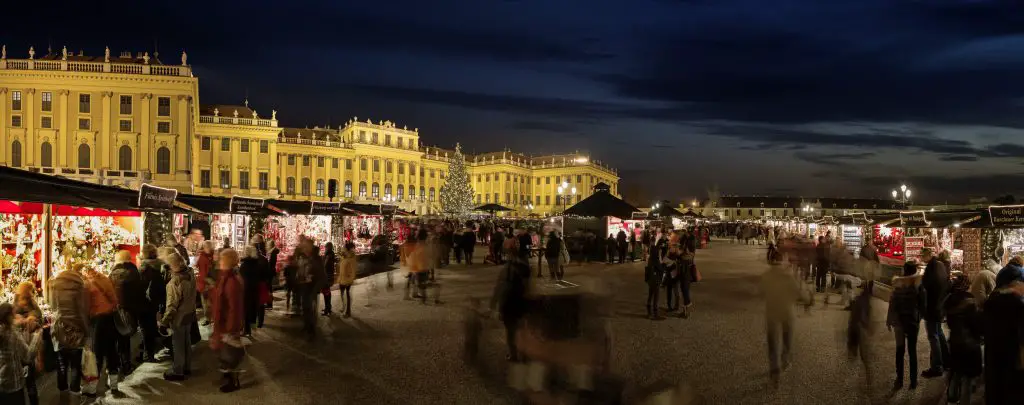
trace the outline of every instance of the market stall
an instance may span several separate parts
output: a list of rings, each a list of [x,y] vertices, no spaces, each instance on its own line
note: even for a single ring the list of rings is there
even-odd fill
[[[262,230],[264,237],[274,240],[280,252],[277,262],[284,263],[291,256],[301,237],[306,237],[312,239],[317,247],[322,249],[327,242],[333,242],[332,218],[341,213],[341,203],[330,203],[274,200],[269,203],[288,215],[272,216],[268,217]]]

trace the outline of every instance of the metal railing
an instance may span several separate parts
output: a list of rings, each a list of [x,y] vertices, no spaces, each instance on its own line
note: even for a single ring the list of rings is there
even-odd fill
[[[127,63],[78,61],[55,60],[15,59],[0,59],[0,70],[33,70],[101,73],[138,74],[168,76],[191,76],[191,66],[156,65]]]

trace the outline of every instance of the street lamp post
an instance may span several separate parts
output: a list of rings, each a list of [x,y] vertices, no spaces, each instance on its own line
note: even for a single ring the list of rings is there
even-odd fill
[[[570,188],[568,182],[563,182],[557,189],[557,197],[561,202],[563,206],[563,213],[567,208],[568,199],[572,196],[575,196],[577,192],[576,186]]]
[[[904,184],[900,186],[899,190],[894,189],[890,192],[895,201],[904,205],[905,206],[909,204],[912,194],[912,190]]]

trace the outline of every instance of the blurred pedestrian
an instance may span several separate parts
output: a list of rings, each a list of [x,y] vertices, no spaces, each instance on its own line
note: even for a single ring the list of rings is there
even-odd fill
[[[191,270],[187,265],[184,258],[177,254],[171,254],[164,258],[171,269],[172,275],[166,286],[166,308],[159,322],[159,327],[171,329],[172,334],[171,339],[173,348],[171,369],[164,373],[164,379],[170,381],[181,381],[191,374],[191,325],[195,322],[196,298],[197,293],[194,278]]]
[[[800,298],[800,289],[797,282],[781,263],[781,257],[777,260],[772,260],[769,270],[764,273],[761,278],[761,285],[766,307],[766,326],[768,349],[770,378],[773,385],[778,387],[781,371],[789,368],[791,362],[792,331],[794,320],[793,307]]]
[[[985,403],[989,405],[1018,404],[1021,398],[1021,381],[1024,381],[1024,371],[1021,367],[1021,360],[1024,355],[1021,345],[1024,340],[1024,328],[1020,328],[1024,321],[1024,281],[1012,280],[1004,286],[997,287],[986,301],[984,308],[984,334],[985,340],[984,359]]]
[[[30,364],[31,369],[35,367],[35,356],[41,342],[41,328],[31,333],[29,342],[25,341],[23,334],[14,324],[15,318],[13,304],[3,302],[0,306],[0,404],[9,405],[24,405],[26,396],[26,383],[23,371],[25,364]]]
[[[34,334],[44,329],[44,321],[43,312],[36,302],[36,291],[35,284],[30,281],[25,281],[17,286],[14,302],[14,321],[13,325],[16,332],[20,333],[26,342],[30,342]],[[36,381],[42,370],[40,356],[31,356],[31,361],[27,362],[27,372],[25,378],[25,390],[27,394],[29,405],[39,405],[39,399]],[[45,346],[41,342],[37,353],[42,351]],[[0,320],[4,319],[0,314]]]
[[[924,316],[925,326],[930,348],[930,368],[922,373],[922,377],[929,378],[942,376],[948,365],[946,361],[949,355],[949,350],[947,341],[941,326],[944,315],[942,306],[949,293],[950,286],[948,269],[944,263],[936,256],[931,248],[926,247],[921,249],[921,258],[927,264],[924,272],[922,281],[926,292],[926,310]]]
[[[330,316],[332,313],[332,287],[334,282],[338,264],[338,260],[333,243],[327,242],[325,245],[325,253],[323,257],[326,280],[325,287],[322,288],[321,293],[323,295],[324,307],[322,314],[324,316]]]
[[[90,305],[89,316],[91,323],[92,349],[96,359],[97,372],[101,374],[105,364],[107,373],[109,389],[115,393],[119,393],[120,371],[120,360],[117,346],[120,335],[115,324],[116,309],[119,304],[114,286],[110,279],[104,274],[89,266],[85,272]],[[90,396],[96,396],[95,392],[83,393]]]
[[[196,282],[197,291],[201,298],[201,302],[204,312],[203,326],[209,325],[212,321],[210,305],[208,294],[216,279],[215,246],[213,241],[207,240],[202,243],[200,249],[196,264],[198,271]]]
[[[340,262],[336,282],[339,286],[339,293],[340,297],[344,302],[345,309],[343,317],[347,318],[351,316],[351,288],[356,278],[356,273],[358,261],[355,252],[355,244],[352,242],[346,242],[343,250],[340,256]]]
[[[951,286],[951,293],[943,304],[947,322],[950,331],[949,340],[949,357],[948,365],[951,372],[947,398],[951,402],[955,401],[960,404],[966,405],[971,404],[971,397],[975,379],[982,374],[982,365],[983,355],[981,346],[984,326],[982,317],[969,290],[971,282],[966,274],[960,273],[954,276]]]
[[[243,330],[243,336],[250,337],[252,336],[251,326],[262,319],[261,312],[266,311],[260,304],[259,294],[260,292],[260,285],[265,276],[266,260],[261,256],[255,246],[250,245],[245,247],[244,254],[245,257],[241,259],[239,266],[239,274],[243,281],[243,302],[245,318]]]
[[[648,293],[646,306],[648,318],[653,320],[658,318],[658,296],[666,275],[657,249],[649,248],[644,250],[648,252],[648,257],[647,264],[645,268],[645,281],[648,287]]]
[[[240,386],[238,378],[238,368],[244,357],[244,348],[241,338],[245,322],[244,301],[244,290],[242,278],[238,273],[239,255],[234,249],[226,248],[219,253],[217,280],[210,294],[210,300],[214,327],[209,339],[211,348],[218,353],[222,383],[219,390],[226,393],[236,391]]]
[[[48,285],[50,292],[48,298],[50,307],[54,312],[54,320],[51,331],[58,359],[57,386],[63,400],[68,391],[78,394],[81,390],[82,372],[82,356],[89,332],[90,298],[85,278],[82,274],[85,264],[77,263],[57,275]]]
[[[144,354],[140,354],[145,362],[156,362],[156,355],[162,347],[157,329],[157,319],[158,313],[162,312],[166,303],[166,291],[164,279],[161,273],[164,262],[157,257],[158,253],[156,246],[146,244],[141,249],[142,260],[140,261],[139,274],[140,280],[145,289],[144,302],[137,318],[139,326],[142,331]]]
[[[894,277],[892,283],[893,291],[890,299],[886,323],[889,330],[894,332],[896,343],[895,365],[896,371],[896,376],[893,386],[894,391],[902,388],[904,383],[904,358],[905,354],[909,355],[909,371],[910,389],[915,389],[917,385],[918,370],[917,350],[918,334],[922,317],[926,309],[925,291],[922,285],[922,276],[917,274],[917,265],[913,262],[906,262],[903,267],[902,276]]]
[[[519,361],[519,352],[516,345],[516,334],[522,317],[526,314],[528,302],[526,298],[527,284],[531,271],[528,263],[520,255],[507,261],[500,274],[496,283],[489,308],[497,311],[506,329],[506,341],[508,348],[507,360],[512,361]]]

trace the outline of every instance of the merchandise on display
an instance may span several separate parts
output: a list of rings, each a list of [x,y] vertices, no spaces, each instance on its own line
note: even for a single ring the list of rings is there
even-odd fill
[[[332,240],[331,216],[319,215],[289,215],[291,216],[270,217],[266,222],[266,227],[264,231],[265,237],[275,240],[283,258],[290,257],[301,236],[307,237],[313,240],[317,246],[321,247]]]
[[[239,214],[215,214],[211,216],[210,226],[211,230],[211,238],[219,249],[227,242],[229,246],[236,247],[246,246],[249,240],[248,229],[248,223],[250,219],[247,215]]]
[[[859,257],[863,242],[862,227],[857,225],[843,225],[841,230],[843,243],[848,251],[852,252],[855,257]]]
[[[371,249],[371,243],[374,237],[382,232],[383,217],[378,215],[363,215],[359,216],[344,216],[345,241],[352,241],[356,246],[356,253],[359,254],[369,253]]]

